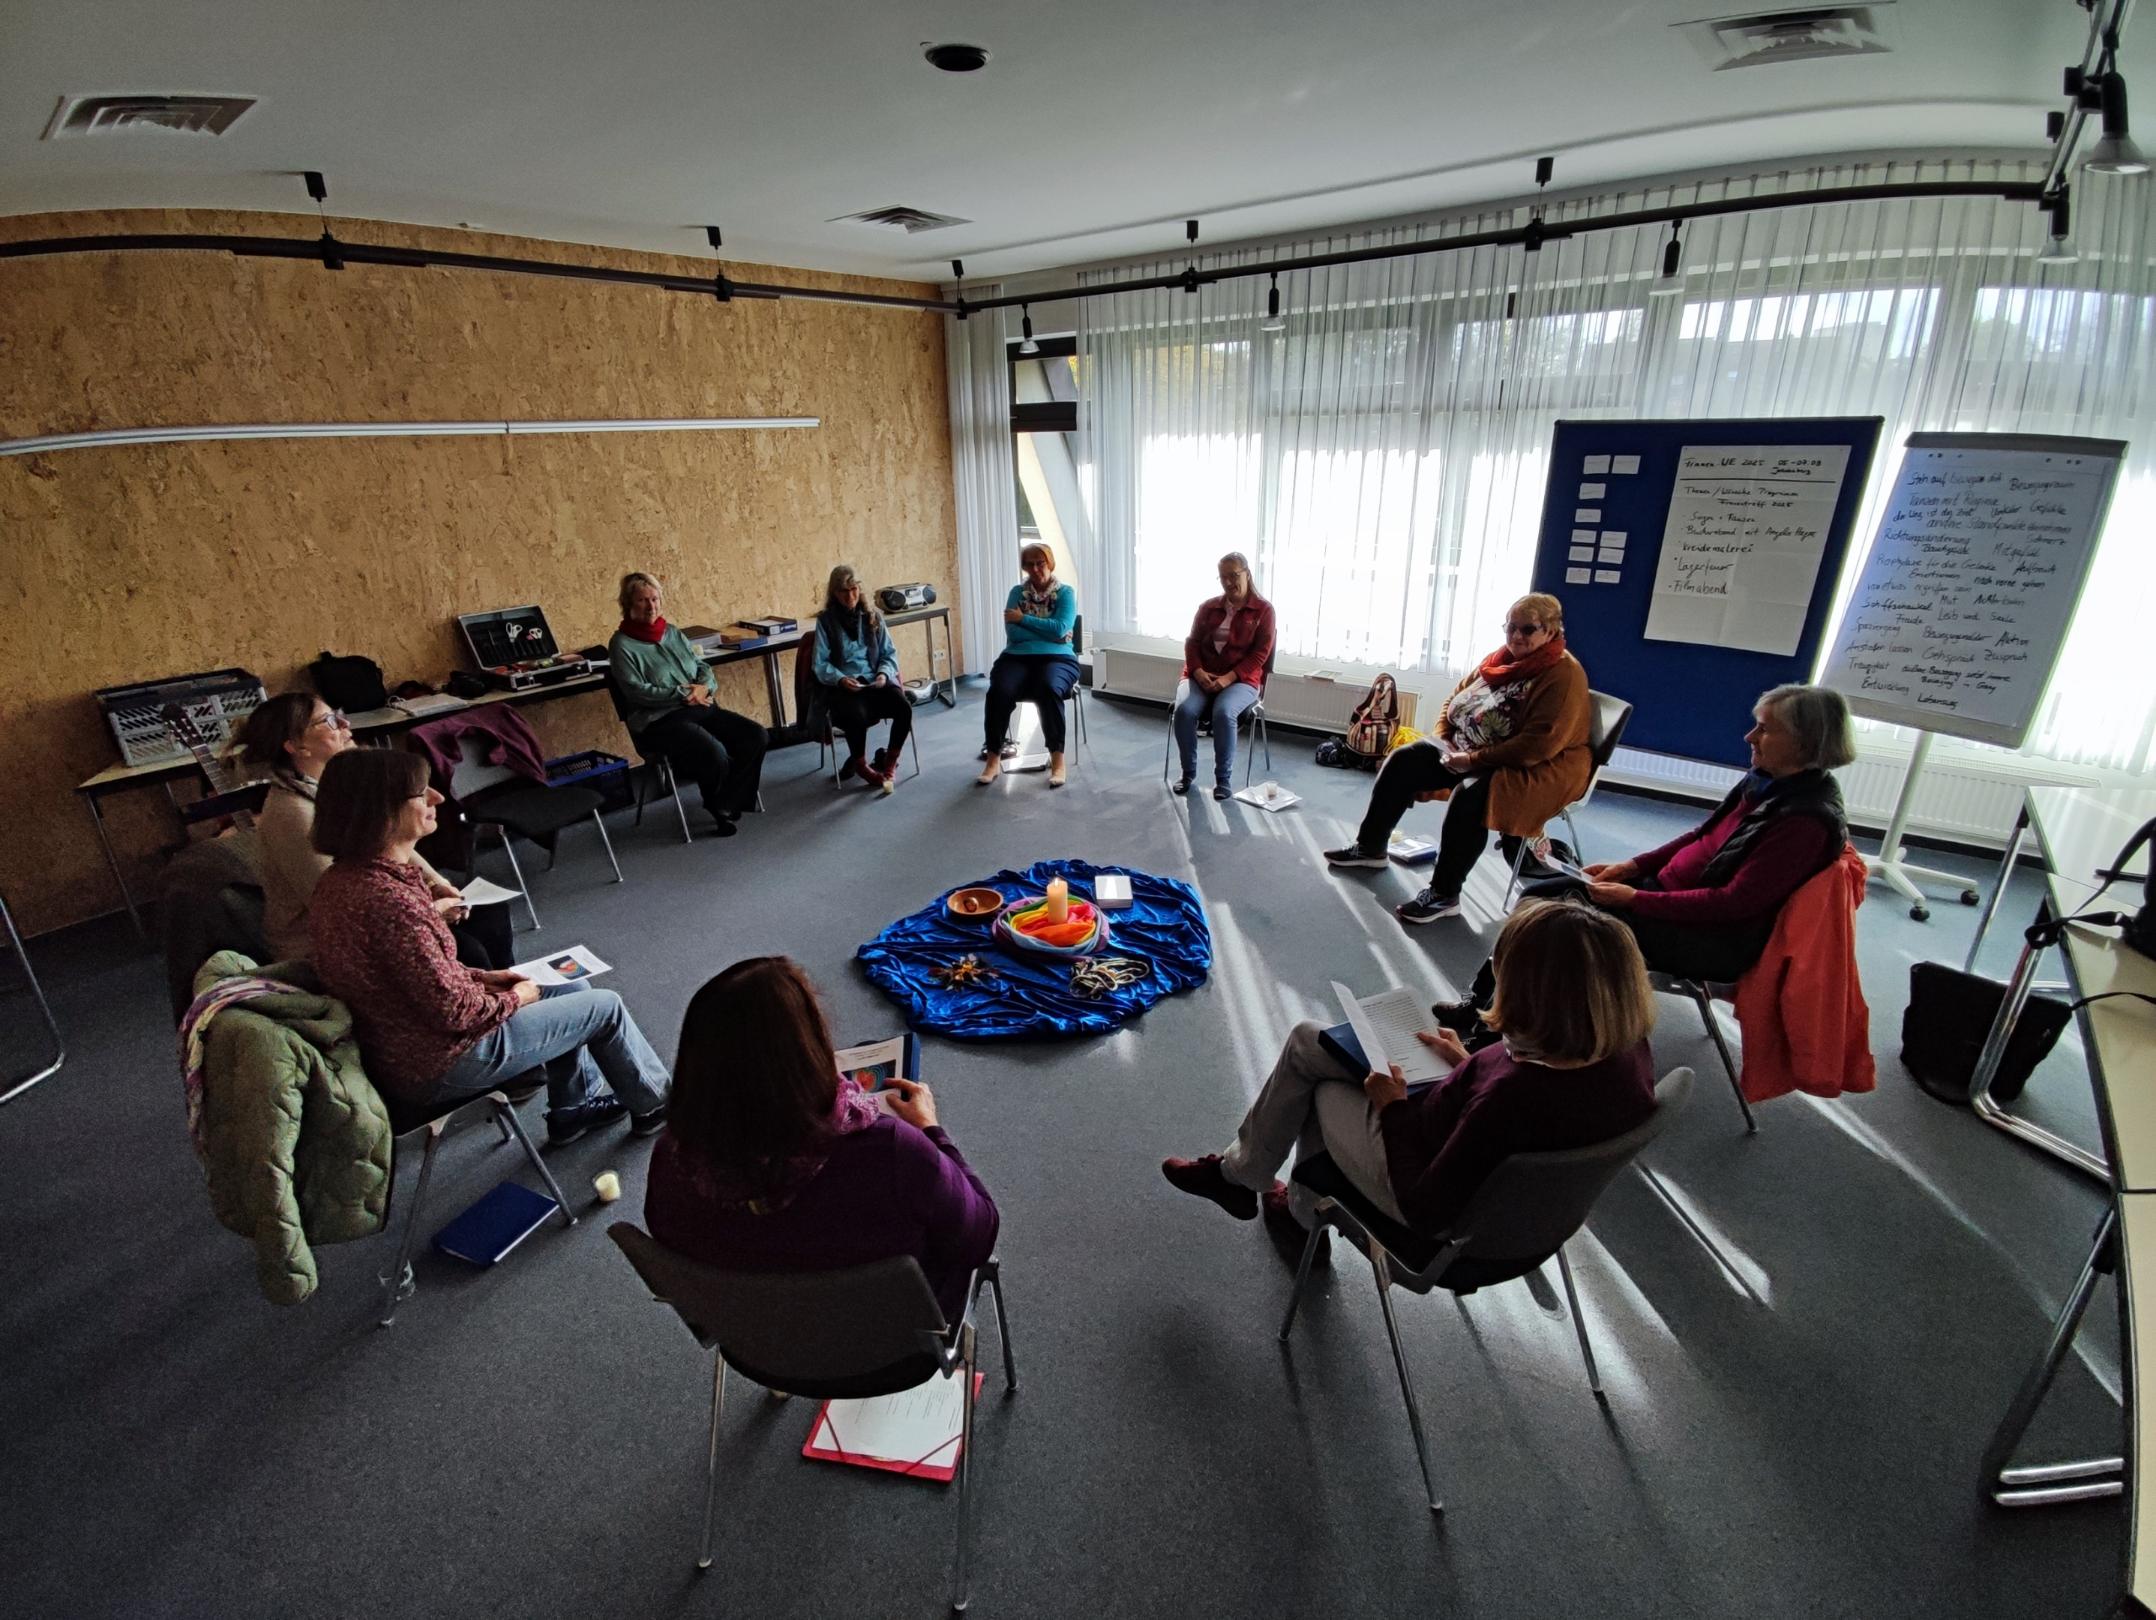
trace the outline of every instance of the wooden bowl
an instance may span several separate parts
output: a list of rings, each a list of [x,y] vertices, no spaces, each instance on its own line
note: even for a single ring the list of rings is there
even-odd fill
[[[976,886],[954,891],[946,900],[947,911],[954,917],[964,921],[989,922],[1004,909],[1006,902],[1001,892],[992,887]]]

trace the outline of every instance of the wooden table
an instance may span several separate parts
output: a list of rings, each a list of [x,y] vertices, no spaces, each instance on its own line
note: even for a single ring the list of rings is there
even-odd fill
[[[99,804],[106,796],[162,785],[170,800],[172,783],[200,776],[191,755],[149,764],[112,766],[79,783],[74,790],[86,805],[125,908],[139,938],[148,938],[107,829]],[[596,671],[554,683],[512,691],[491,691],[474,699],[414,716],[393,706],[347,714],[356,738],[379,741],[463,709],[502,703],[523,706],[606,689],[606,675]],[[810,633],[804,630],[747,646],[722,648],[702,656],[711,668],[753,659],[762,661],[774,728],[787,724],[787,707],[779,663],[780,655],[799,646]]]

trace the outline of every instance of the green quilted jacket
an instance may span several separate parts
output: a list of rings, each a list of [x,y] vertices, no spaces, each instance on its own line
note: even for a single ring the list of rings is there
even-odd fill
[[[272,1303],[296,1304],[313,1295],[319,1277],[310,1246],[372,1236],[384,1225],[392,1166],[392,1135],[386,1106],[362,1071],[348,1008],[322,993],[308,963],[280,963],[259,971],[302,988],[299,993],[254,999],[219,1012],[206,1028],[202,1103],[208,1192],[219,1222],[255,1243],[258,1284]],[[198,996],[225,977],[258,971],[246,956],[228,951],[212,956],[195,975]]]

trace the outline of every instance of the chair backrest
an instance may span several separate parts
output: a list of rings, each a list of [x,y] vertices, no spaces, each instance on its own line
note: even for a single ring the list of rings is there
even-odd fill
[[[605,678],[605,687],[617,719],[626,725],[627,719],[627,706],[625,698],[613,675],[610,667]]]
[[[1617,697],[1591,690],[1589,696],[1594,710],[1589,738],[1594,773],[1598,773],[1607,766],[1620,743],[1633,711],[1633,705]]]
[[[808,633],[797,645],[793,671],[793,685],[797,722],[812,740],[829,740],[828,712],[829,708],[828,693],[814,673],[815,648],[821,633],[820,622],[811,619]]]
[[[1556,1252],[1585,1222],[1597,1198],[1616,1175],[1669,1125],[1689,1094],[1693,1076],[1691,1069],[1679,1066],[1655,1086],[1656,1108],[1642,1124],[1615,1138],[1583,1148],[1511,1155],[1500,1162],[1476,1191],[1454,1230],[1460,1235],[1447,1260],[1466,1257],[1487,1261],[1541,1260]]]
[[[633,1223],[612,1223],[609,1235],[658,1299],[670,1306],[703,1344],[717,1348],[727,1361],[750,1376],[795,1394],[817,1395],[832,1387],[857,1389],[884,1374],[907,1381],[887,1384],[892,1390],[918,1384],[936,1369],[931,1340],[947,1331],[943,1315],[916,1259],[901,1255],[859,1266],[822,1271],[757,1273],[721,1270],[671,1251]]]
[[[486,759],[487,743],[482,737],[467,733],[459,738],[459,760],[451,775],[450,795],[459,801],[468,801],[476,795],[503,784],[526,780],[508,766],[488,763]]]
[[[1072,635],[1072,650],[1074,657],[1084,654],[1083,617],[1082,613],[1074,615]]]

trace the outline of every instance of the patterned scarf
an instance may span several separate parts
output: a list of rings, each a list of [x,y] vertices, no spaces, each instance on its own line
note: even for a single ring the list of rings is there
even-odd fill
[[[1036,592],[1028,579],[1021,584],[1021,607],[1027,617],[1050,618],[1055,617],[1060,587],[1052,572],[1046,578],[1040,590]]]
[[[193,1000],[182,1019],[178,1035],[187,1130],[197,1158],[208,1162],[208,1138],[203,1118],[207,1029],[218,1013],[228,1007],[272,995],[305,994],[295,985],[258,975],[238,975],[221,980]]]

